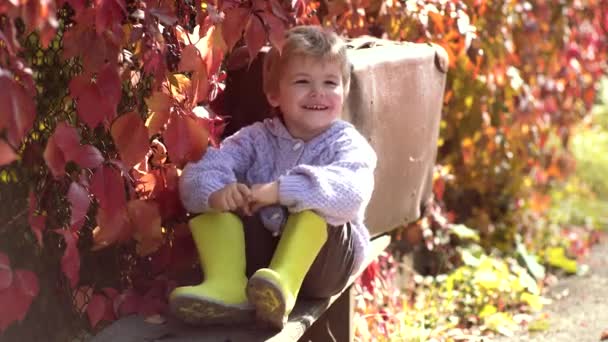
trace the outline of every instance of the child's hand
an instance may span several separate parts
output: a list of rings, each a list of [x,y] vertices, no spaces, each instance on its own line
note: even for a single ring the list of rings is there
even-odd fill
[[[247,215],[251,215],[250,207],[249,204],[251,200],[252,194],[251,190],[244,184],[240,183],[232,183],[219,190],[212,193],[209,198],[209,205],[212,209],[223,212],[228,211],[234,211],[240,208]]]
[[[279,201],[279,185],[277,181],[263,184],[256,184],[251,187],[251,191],[250,210],[252,213],[257,212],[260,208],[271,205],[277,204]]]

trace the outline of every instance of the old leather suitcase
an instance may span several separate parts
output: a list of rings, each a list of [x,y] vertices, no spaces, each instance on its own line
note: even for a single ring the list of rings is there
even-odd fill
[[[353,66],[350,92],[343,115],[344,119],[354,124],[373,146],[378,155],[378,165],[375,176],[376,185],[367,213],[366,223],[372,235],[377,235],[417,219],[420,215],[422,207],[431,196],[433,171],[437,149],[437,143],[447,68],[447,55],[441,47],[429,44],[400,43],[367,37],[363,37],[349,41],[349,57]],[[268,117],[270,108],[262,91],[262,71],[263,59],[267,50],[263,50],[250,65],[241,58],[241,63],[228,64],[229,69],[223,110],[229,117],[225,133],[230,134],[244,126]],[[234,57],[244,52],[235,51]]]

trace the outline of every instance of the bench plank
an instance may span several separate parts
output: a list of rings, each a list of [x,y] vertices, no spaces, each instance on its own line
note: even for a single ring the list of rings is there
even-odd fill
[[[300,300],[290,316],[290,320],[282,331],[278,332],[262,329],[253,324],[233,326],[194,327],[185,324],[171,317],[163,324],[147,323],[143,317],[135,315],[125,317],[113,323],[98,334],[90,341],[95,342],[136,342],[147,341],[192,342],[220,341],[224,342],[235,341],[296,341],[312,326],[343,293],[347,297],[351,284],[361,275],[363,268],[358,273],[352,276],[343,292],[325,300]],[[386,249],[390,242],[390,236],[386,235],[377,238],[372,241],[372,249],[364,264],[366,266],[376,259],[380,253]]]

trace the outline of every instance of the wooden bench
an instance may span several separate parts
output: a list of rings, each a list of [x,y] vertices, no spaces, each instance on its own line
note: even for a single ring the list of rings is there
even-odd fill
[[[234,327],[219,326],[213,327],[195,327],[187,325],[169,317],[167,322],[163,324],[147,323],[143,317],[134,315],[124,318],[114,323],[96,336],[92,341],[97,342],[133,342],[150,341],[191,342],[198,341],[202,342],[221,341],[296,341],[301,338],[305,341],[326,341],[325,337],[320,340],[319,335],[327,336],[327,331],[331,332],[336,341],[346,341],[351,340],[354,332],[350,323],[354,308],[352,304],[353,296],[351,285],[360,273],[350,278],[348,287],[340,294],[326,300],[302,300],[298,302],[292,313],[288,322],[282,331],[278,332],[259,328],[253,324]],[[388,245],[390,241],[390,236],[382,236],[373,240],[373,251],[366,262],[367,265],[378,256]],[[308,329],[314,324],[316,329]]]
[[[376,184],[373,196],[367,211],[366,223],[372,237],[373,251],[365,261],[364,267],[368,266],[390,243],[388,232],[419,217],[423,206],[431,195],[432,180],[447,67],[447,55],[443,49],[435,45],[391,42],[365,37],[350,41],[349,57],[353,65],[350,96],[347,100],[344,119],[353,123],[371,143],[379,157],[375,178]],[[354,332],[352,324],[354,306],[352,284],[359,274],[352,277],[343,292],[327,300],[302,300],[297,303],[285,328],[280,332],[262,330],[252,325],[207,327],[190,327],[171,318],[164,324],[147,323],[143,317],[131,316],[116,321],[93,338],[93,342],[167,341],[331,341],[352,341]],[[230,134],[244,126],[265,118],[270,111],[262,90],[262,76],[264,50],[249,68],[243,66],[249,63],[228,63],[233,67],[229,71],[225,96],[225,113],[231,115],[226,134]]]

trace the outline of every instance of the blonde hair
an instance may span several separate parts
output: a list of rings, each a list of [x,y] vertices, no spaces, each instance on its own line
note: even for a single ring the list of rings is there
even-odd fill
[[[299,56],[316,58],[324,62],[335,62],[341,67],[342,81],[346,97],[348,93],[350,82],[350,63],[348,62],[346,45],[342,39],[334,32],[319,26],[308,25],[304,26],[297,26],[287,31],[286,32],[284,44],[280,52],[274,46],[266,56],[264,61],[263,80],[263,89],[266,94],[275,93],[278,89],[280,78],[287,63],[294,57]]]

